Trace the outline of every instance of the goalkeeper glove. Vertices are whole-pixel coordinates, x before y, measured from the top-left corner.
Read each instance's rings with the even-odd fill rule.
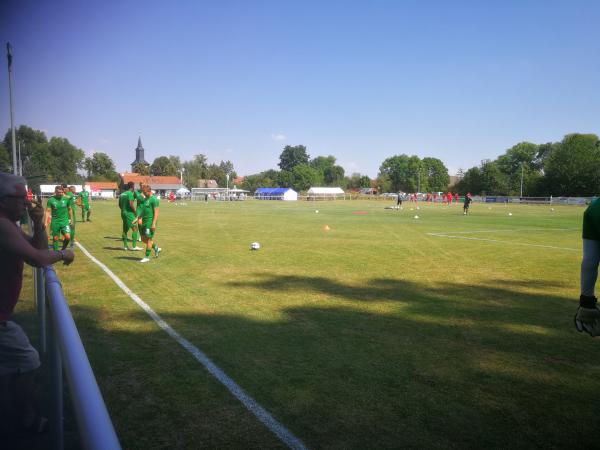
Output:
[[[587,332],[591,337],[600,336],[600,310],[596,307],[597,297],[580,295],[580,305],[575,316],[575,323],[576,329],[580,332]]]

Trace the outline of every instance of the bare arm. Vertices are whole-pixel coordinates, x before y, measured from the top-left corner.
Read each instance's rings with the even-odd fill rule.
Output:
[[[151,226],[152,229],[155,229],[157,220],[158,219],[159,211],[158,207],[154,207],[153,210],[153,218]]]
[[[33,203],[35,206],[29,209],[29,215],[32,221],[33,235],[32,237],[27,236],[27,240],[37,249],[48,249],[48,237],[46,232],[46,228],[44,218],[44,210],[40,204]]]
[[[28,264],[35,267],[43,267],[54,263],[61,260],[71,262],[73,253],[69,250],[61,251],[52,251],[47,249],[38,249],[31,245],[22,232],[16,225],[6,218],[0,218],[0,249],[14,255],[20,257]]]

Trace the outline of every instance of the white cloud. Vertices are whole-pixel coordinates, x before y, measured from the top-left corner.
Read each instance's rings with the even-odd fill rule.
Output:
[[[271,136],[272,140],[277,141],[283,141],[287,139],[286,135],[285,135],[281,133],[276,133],[278,134],[271,134]]]

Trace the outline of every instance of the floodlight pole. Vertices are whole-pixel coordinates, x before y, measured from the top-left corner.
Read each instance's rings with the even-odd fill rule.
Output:
[[[523,195],[523,171],[524,167],[522,163],[521,166],[521,175],[520,192],[520,196],[522,199]]]
[[[18,167],[16,145],[16,141],[14,123],[13,103],[12,88],[12,57],[11,46],[8,41],[6,45],[7,51],[8,70],[9,88],[10,119],[12,140],[13,166],[13,171],[14,175],[18,175]]]
[[[23,175],[22,161],[21,156],[21,140],[19,140],[18,143],[18,159],[19,171],[18,175],[21,176]]]

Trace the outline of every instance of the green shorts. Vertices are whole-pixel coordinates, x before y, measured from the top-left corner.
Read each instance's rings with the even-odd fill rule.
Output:
[[[58,236],[68,234],[72,233],[71,232],[71,228],[69,224],[60,223],[56,223],[52,222],[50,227],[52,236]]]
[[[142,236],[144,236],[147,238],[152,239],[154,236],[156,230],[152,230],[151,228],[152,222],[144,222],[142,225],[141,230]]]
[[[133,213],[129,212],[125,213],[121,213],[122,222],[123,228],[122,226],[123,232],[126,232],[133,227],[138,225],[133,223],[136,217]]]
[[[83,204],[81,205],[82,211],[89,211],[91,209],[89,204],[85,205],[87,204]]]

